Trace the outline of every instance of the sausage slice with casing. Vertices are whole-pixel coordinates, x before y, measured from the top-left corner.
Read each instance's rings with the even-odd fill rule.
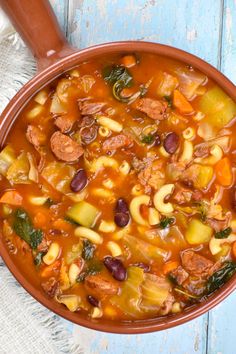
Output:
[[[50,140],[51,148],[51,149],[54,154],[58,159],[63,161],[70,162],[76,161],[79,157],[83,155],[84,151],[82,147],[75,141],[66,135],[61,133],[62,132],[57,131],[52,135]]]

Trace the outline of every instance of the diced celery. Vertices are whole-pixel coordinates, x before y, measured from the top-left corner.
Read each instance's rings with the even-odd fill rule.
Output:
[[[86,227],[91,228],[95,225],[97,219],[100,213],[98,209],[91,204],[87,202],[83,201],[77,203],[70,208],[69,209],[66,214],[68,217],[77,223],[81,225]]]
[[[7,145],[0,153],[0,173],[5,176],[6,176],[7,171],[10,166],[14,161],[16,157],[15,158],[15,153],[13,149],[10,145]]]
[[[202,96],[200,100],[200,110],[206,114],[204,121],[215,127],[219,129],[223,128],[226,125],[236,116],[236,105],[232,99],[222,90],[219,87],[215,86]]]
[[[196,219],[192,219],[189,224],[185,234],[185,237],[188,243],[191,244],[199,244],[209,242],[213,233],[213,229],[209,226],[205,224],[203,224],[200,220]]]

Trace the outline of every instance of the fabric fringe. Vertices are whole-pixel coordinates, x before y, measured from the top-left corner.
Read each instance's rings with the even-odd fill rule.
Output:
[[[60,318],[45,308],[40,304],[33,299],[15,280],[0,258],[0,274],[1,284],[4,280],[4,287],[14,295],[15,300],[15,304],[21,303],[21,311],[24,310],[27,317],[29,317],[28,321],[34,324],[33,322],[36,322],[37,328],[41,327],[44,331],[39,335],[43,335],[42,339],[46,344],[52,342],[53,342],[55,349],[51,352],[56,354],[60,353],[67,354],[83,354],[83,350],[81,349],[80,345],[74,343],[72,335],[68,331]],[[39,349],[39,353],[44,354],[49,354],[41,350],[44,348]],[[12,303],[12,311],[17,311],[17,309]],[[26,350],[23,354],[29,354]],[[1,296],[2,289],[0,291],[0,300]],[[2,349],[5,346],[1,346]],[[0,350],[1,353],[5,353],[3,352]],[[17,322],[15,325],[17,326]],[[0,318],[1,320],[1,313]],[[0,336],[1,339],[1,333]]]

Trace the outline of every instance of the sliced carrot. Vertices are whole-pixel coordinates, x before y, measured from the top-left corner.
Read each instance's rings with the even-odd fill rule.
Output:
[[[234,242],[232,246],[232,250],[233,256],[236,260],[236,242]]]
[[[218,183],[219,183],[223,186],[229,186],[232,184],[233,178],[232,170],[231,165],[229,158],[225,157],[219,161],[218,162],[215,166],[216,180],[217,178]]]
[[[169,262],[164,264],[163,269],[163,273],[166,275],[171,272],[171,271],[175,269],[179,266],[179,262],[177,261],[171,261]]]
[[[19,206],[22,204],[23,199],[22,197],[17,191],[13,190],[9,190],[4,193],[0,199],[0,203],[4,203],[12,205]]]
[[[173,104],[181,113],[185,114],[192,113],[194,110],[192,106],[187,100],[182,93],[178,90],[174,90],[173,97]]]
[[[136,65],[136,59],[134,55],[128,55],[124,56],[121,60],[121,65],[122,63],[125,67],[129,68],[135,65]]]
[[[64,220],[60,218],[56,220],[53,223],[53,228],[61,230],[68,232],[74,231],[73,230],[73,226],[71,224]]]
[[[62,261],[58,260],[56,261],[52,264],[48,266],[45,267],[41,272],[41,277],[45,278],[50,276],[55,272],[59,270],[61,263],[61,262]]]
[[[47,223],[48,215],[46,214],[46,210],[45,212],[41,211],[38,211],[35,215],[33,220],[34,224],[34,225],[36,228],[40,228],[44,226]]]

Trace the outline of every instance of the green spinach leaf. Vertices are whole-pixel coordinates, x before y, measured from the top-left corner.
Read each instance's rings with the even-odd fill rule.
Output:
[[[155,137],[153,136],[155,135],[149,134],[147,135],[143,135],[142,140],[141,138],[141,142],[142,142],[148,145],[153,143]]]
[[[15,211],[14,215],[13,228],[17,235],[19,236],[26,242],[34,249],[36,249],[41,242],[42,242],[43,234],[42,230],[36,229],[34,229],[32,222],[29,216],[24,209],[19,208]]]
[[[212,274],[208,280],[206,286],[206,293],[209,294],[213,292],[219,288],[227,282],[236,272],[236,263],[234,262],[226,262],[224,266],[220,269]]]
[[[216,233],[215,234],[215,238],[218,239],[222,239],[226,238],[231,234],[232,230],[232,229],[233,228],[229,227]]]
[[[160,221],[159,226],[161,229],[164,229],[169,226],[174,222],[174,218],[165,217]]]
[[[88,260],[92,259],[94,255],[95,247],[90,241],[86,239],[86,240],[83,241],[82,257],[84,260]]]

